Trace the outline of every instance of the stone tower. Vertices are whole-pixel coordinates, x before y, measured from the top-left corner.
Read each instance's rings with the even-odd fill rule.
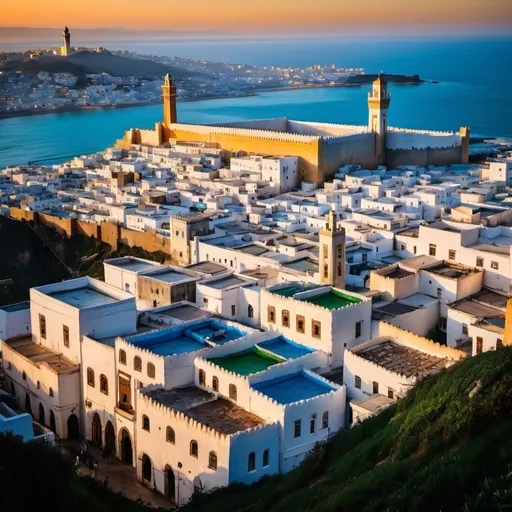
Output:
[[[165,77],[164,85],[162,85],[162,94],[164,102],[164,120],[163,124],[166,131],[170,129],[170,125],[177,122],[176,95],[176,87],[174,82],[169,73]]]
[[[63,56],[67,56],[71,54],[70,37],[70,32],[67,26],[66,26],[63,33],[64,43],[64,44],[61,49],[61,55]]]
[[[377,79],[373,82],[372,91],[368,95],[369,118],[369,122],[368,126],[371,131],[375,133],[376,155],[378,165],[385,163],[385,138],[388,120],[388,111],[390,103],[390,95],[387,90],[387,83],[380,74]]]
[[[337,227],[335,212],[331,211],[326,216],[327,221],[325,230],[320,231],[319,238],[320,249],[319,262],[320,282],[323,284],[331,285],[337,288],[345,288],[346,276],[345,243],[345,229]]]

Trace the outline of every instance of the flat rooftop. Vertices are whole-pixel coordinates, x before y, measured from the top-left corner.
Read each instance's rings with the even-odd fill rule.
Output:
[[[434,372],[446,367],[446,360],[399,344],[391,340],[387,340],[369,347],[354,351],[357,355],[390,371],[407,377],[418,376]]]
[[[432,267],[425,269],[425,271],[444,277],[454,279],[458,279],[479,272],[477,269],[447,262],[443,262],[438,266]]]
[[[172,270],[167,270],[169,271],[159,273],[149,274],[145,276],[153,279],[171,284],[177,282],[186,280],[191,279],[192,276],[179,272]]]
[[[313,260],[309,258],[305,258],[297,260],[291,262],[282,264],[283,267],[289,269],[302,272],[318,272],[319,267],[318,263]]]
[[[258,346],[286,359],[294,359],[310,353],[315,352],[315,350],[305,346],[300,345],[280,335],[279,337],[259,343]]]
[[[83,287],[70,290],[61,291],[50,293],[49,296],[79,309],[93,307],[115,303],[119,300],[90,286]]]
[[[275,289],[270,290],[273,294],[285,297],[292,297],[297,293],[315,289],[320,287],[319,285],[307,283],[294,283],[289,285]]]
[[[262,393],[268,396],[281,404],[288,404],[322,395],[337,389],[336,387],[332,386],[320,379],[316,379],[303,371],[253,385],[252,387]]]
[[[192,408],[186,411],[186,415],[204,425],[209,427],[222,434],[228,435],[258,426],[266,423],[263,419],[243,409],[232,402],[225,399],[219,398],[219,399],[202,404]]]
[[[358,407],[366,410],[370,412],[374,412],[393,403],[394,401],[386,396],[378,394],[374,394],[369,397],[365,399],[361,400],[351,400],[349,403]]]
[[[159,263],[150,261],[143,261],[136,259],[127,257],[127,258],[108,260],[104,263],[114,266],[119,267],[126,270],[139,273],[148,270],[153,269],[156,267],[161,266]]]
[[[4,341],[8,346],[35,364],[39,366],[40,363],[46,363],[55,373],[64,373],[78,370],[78,365],[75,364],[70,360],[60,355],[49,350],[44,347],[33,342],[30,335],[25,337]]]
[[[388,278],[395,279],[401,279],[410,276],[414,275],[414,272],[411,272],[406,270],[399,267],[397,267],[387,274],[383,272],[379,274],[382,275]]]
[[[11,313],[20,311],[28,309],[30,309],[30,301],[25,301],[27,302],[23,302],[4,306],[0,307],[0,310],[5,311],[3,312]]]
[[[252,255],[259,256],[269,251],[268,250],[268,249],[264,247],[254,244],[249,245],[240,247],[234,247],[234,249],[238,251],[243,253]]]
[[[216,397],[214,394],[194,386],[189,386],[185,387],[167,390],[163,389],[157,389],[143,392],[145,395],[150,397],[158,403],[170,408],[180,411],[185,411],[204,402],[212,400]]]
[[[213,262],[205,261],[194,264],[186,266],[185,268],[196,271],[208,274],[214,275],[225,271],[227,267]]]
[[[283,362],[282,358],[268,354],[253,346],[251,349],[228,356],[224,357],[211,359],[210,361],[220,367],[238,374],[240,375],[247,376],[265,370],[269,367]]]
[[[224,278],[213,281],[206,282],[202,284],[211,288],[218,289],[225,289],[234,286],[240,286],[249,283],[249,281],[231,275]]]
[[[297,299],[306,302],[331,310],[338,309],[343,307],[360,303],[362,300],[334,289],[332,289],[325,293],[310,297]]]
[[[185,304],[181,306],[169,308],[163,310],[152,312],[152,314],[157,315],[161,315],[165,316],[186,322],[197,320],[211,316],[208,312],[194,306]]]

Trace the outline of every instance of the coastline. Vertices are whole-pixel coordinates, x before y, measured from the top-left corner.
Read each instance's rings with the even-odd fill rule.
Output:
[[[0,120],[18,117],[75,112],[94,110],[101,110],[131,108],[144,107],[154,105],[163,104],[162,100],[152,101],[126,104],[112,105],[100,105],[72,106],[60,107],[52,109],[46,109],[30,110],[11,112],[0,112]],[[222,99],[232,99],[256,96],[260,93],[271,92],[282,92],[296,90],[324,88],[334,88],[347,87],[349,88],[360,87],[367,84],[349,84],[342,83],[338,84],[315,84],[287,87],[262,88],[246,89],[243,93],[235,95],[223,94],[225,95],[205,96],[176,100],[180,103]],[[409,82],[402,85],[416,85],[415,83]]]

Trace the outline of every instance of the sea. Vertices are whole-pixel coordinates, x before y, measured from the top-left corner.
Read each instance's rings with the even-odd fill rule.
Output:
[[[337,38],[280,39],[199,39],[138,42],[128,41],[89,41],[90,46],[101,45],[114,50],[123,49],[146,54],[174,56],[212,61],[283,67],[305,67],[315,64],[362,68],[368,73],[417,74],[429,82],[418,85],[391,85],[390,125],[415,129],[458,130],[460,126],[470,125],[472,136],[512,139],[512,39],[450,38],[396,38]],[[77,111],[65,113],[15,117],[0,120],[0,168],[31,162],[50,165],[63,162],[76,156],[101,150],[113,144],[129,128],[149,128],[162,119],[162,107],[158,105],[131,108]],[[179,103],[178,108],[179,121],[187,123],[213,123],[284,116],[290,119],[363,125],[367,123],[367,100],[368,86],[349,88],[326,88],[265,92],[253,96]],[[0,51],[13,51],[4,45]]]

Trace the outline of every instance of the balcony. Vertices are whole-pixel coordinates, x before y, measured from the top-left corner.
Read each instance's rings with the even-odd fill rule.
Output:
[[[117,406],[115,408],[115,412],[121,416],[131,421],[135,421],[135,411],[131,405],[124,402],[118,402]]]

